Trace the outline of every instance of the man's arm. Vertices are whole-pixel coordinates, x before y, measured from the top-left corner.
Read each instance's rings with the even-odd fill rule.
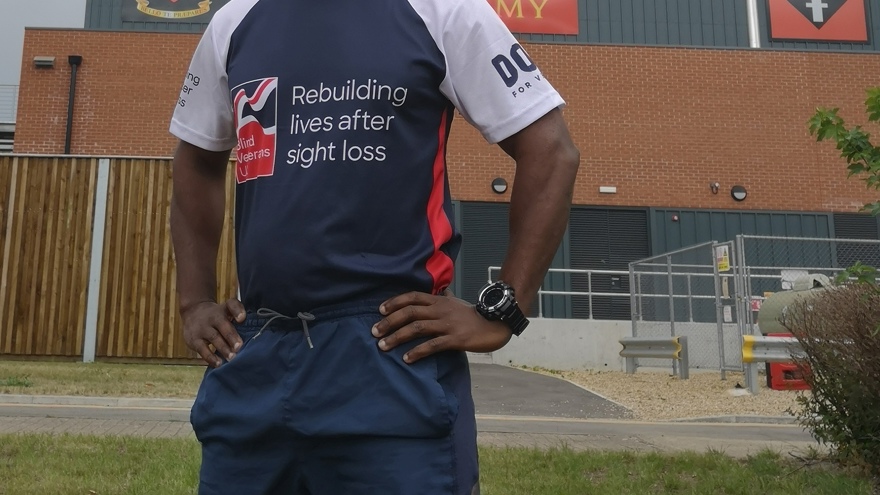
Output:
[[[556,109],[499,144],[517,163],[510,213],[510,244],[502,269],[501,278],[515,288],[518,300],[525,311],[533,300],[556,251],[566,226],[579,162],[579,153],[572,141],[560,111]],[[479,315],[472,305],[451,297],[412,292],[389,299],[379,308],[385,318],[374,326],[373,335],[379,339],[379,349],[388,350],[417,338],[431,338],[406,353],[404,361],[411,363],[431,354],[448,350],[491,352],[504,346],[511,337],[511,330],[502,322],[490,321]]]
[[[208,344],[212,344],[217,351],[228,360],[233,358],[242,341],[229,321],[244,321],[244,309],[239,301],[232,299],[223,304],[216,304],[216,261],[223,225],[226,198],[225,183],[229,152],[211,152],[181,141],[175,155],[173,165],[173,188],[170,218],[171,233],[177,266],[177,283],[180,307],[184,328],[184,338],[188,346],[195,351],[211,366],[219,366],[223,362],[209,350]]]
[[[516,171],[510,205],[509,236],[509,245],[499,278],[512,286],[516,291],[517,300],[524,313],[528,313],[530,307],[557,250],[567,224],[574,186],[580,159],[579,152],[573,143],[560,111],[555,109],[522,131],[499,143],[500,147],[516,161]]]

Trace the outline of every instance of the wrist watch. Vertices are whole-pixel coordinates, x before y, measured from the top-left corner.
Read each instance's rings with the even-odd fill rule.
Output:
[[[513,287],[501,280],[487,284],[480,292],[476,308],[479,314],[491,321],[500,321],[506,324],[511,330],[513,334],[519,336],[528,325],[529,321],[517,304]]]

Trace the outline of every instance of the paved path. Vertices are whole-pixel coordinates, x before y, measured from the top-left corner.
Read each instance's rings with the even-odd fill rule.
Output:
[[[623,419],[632,417],[632,412],[624,407],[569,382],[550,376],[503,366],[483,364],[470,364],[471,368],[474,398],[478,414],[526,416],[538,416],[568,418]]]
[[[745,456],[767,448],[781,452],[799,452],[818,445],[800,427],[789,425],[694,423],[671,422],[657,423],[612,419],[631,417],[628,410],[572,384],[547,376],[499,366],[473,364],[474,394],[477,405],[479,440],[482,445],[540,448],[567,447],[576,450],[628,450],[644,452],[663,452],[719,450],[734,456]],[[31,433],[107,435],[192,438],[193,432],[188,422],[191,400],[30,396],[0,395],[0,434]]]
[[[481,445],[539,448],[567,447],[576,450],[594,450],[654,452],[666,452],[719,450],[733,456],[742,457],[768,448],[780,452],[802,452],[817,445],[800,427],[789,425],[687,423],[658,423],[612,420],[581,420],[562,418],[478,415],[479,441]],[[189,409],[177,408],[54,405],[48,404],[0,404],[0,434],[17,433],[38,433],[193,438],[193,432],[187,420]]]

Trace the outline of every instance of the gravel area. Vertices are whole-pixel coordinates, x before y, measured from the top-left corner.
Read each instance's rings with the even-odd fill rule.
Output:
[[[682,380],[668,373],[641,371],[632,375],[621,372],[569,371],[551,372],[555,376],[559,376],[616,402],[632,410],[636,419],[649,420],[665,420],[719,416],[746,416],[750,415],[771,416],[788,416],[788,409],[797,410],[796,396],[804,392],[771,390],[767,388],[763,374],[758,378],[762,381],[760,393],[756,396],[744,394],[745,390],[735,388],[737,383],[745,388],[745,381],[742,373],[727,373],[727,380],[722,381],[718,372],[692,372],[688,380]]]

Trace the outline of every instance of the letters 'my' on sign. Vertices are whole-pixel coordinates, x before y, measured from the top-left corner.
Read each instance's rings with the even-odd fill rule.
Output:
[[[577,0],[488,0],[508,28],[513,32],[520,33],[578,35],[578,9]]]
[[[770,36],[772,40],[798,40],[844,42],[868,42],[868,33],[865,0],[767,0],[770,23]]]

